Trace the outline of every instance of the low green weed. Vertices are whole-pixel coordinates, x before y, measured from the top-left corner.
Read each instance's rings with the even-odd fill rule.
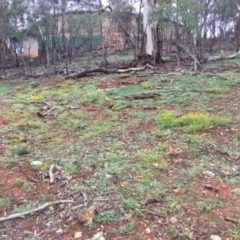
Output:
[[[104,106],[105,106],[109,105],[110,101],[108,100],[106,96],[102,91],[98,90],[90,90],[92,91],[88,91],[84,100],[83,101],[87,103],[87,102],[89,103],[96,102],[101,105]]]
[[[113,215],[115,214],[109,213],[104,213],[106,214],[101,214],[97,215],[96,219],[94,220],[98,223],[107,222],[111,222],[115,220],[117,218]]]
[[[20,206],[16,208],[11,212],[12,214],[25,212],[30,210],[34,209],[34,205],[32,204],[27,204]]]
[[[175,196],[167,196],[166,199],[167,206],[169,211],[173,213],[174,213],[178,212],[181,208],[180,198]]]
[[[0,85],[0,94],[2,94],[6,93],[10,91],[10,86],[11,85],[7,84],[2,85],[4,84]]]
[[[10,206],[10,200],[8,198],[4,197],[5,198],[0,198],[0,207],[6,207]]]
[[[134,210],[139,206],[137,202],[132,198],[126,198],[128,199],[123,199],[122,204],[123,208],[127,210]]]
[[[30,153],[30,149],[29,146],[28,146],[24,144],[22,144],[18,145],[15,149],[15,153],[20,156],[29,154]]]
[[[172,112],[163,112],[165,113],[158,114],[155,118],[156,122],[163,128],[168,128],[185,127],[188,133],[194,133],[200,130],[206,130],[215,125],[225,125],[229,123],[229,119],[225,118],[219,118],[211,116],[212,115],[205,114],[198,112],[191,112],[181,115],[177,115]]]
[[[214,199],[214,200],[210,202],[198,201],[196,202],[196,206],[203,211],[208,212],[212,211],[214,208],[222,206],[222,202],[218,199]]]
[[[20,187],[24,190],[26,191],[29,190],[30,186],[30,184],[23,179],[22,178],[18,178],[15,180],[15,184],[19,187]]]
[[[145,89],[150,89],[152,85],[151,84],[149,81],[144,81],[146,82],[143,82],[139,85],[143,86],[141,87]]]

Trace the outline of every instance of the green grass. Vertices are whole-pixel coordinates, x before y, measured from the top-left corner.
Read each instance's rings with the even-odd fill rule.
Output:
[[[29,154],[31,152],[29,146],[28,146],[24,144],[21,144],[19,145],[14,148],[13,147],[13,152],[14,152],[18,155],[20,156]]]
[[[5,85],[1,84],[0,87],[0,94],[4,94],[8,93],[11,89],[9,84],[3,84]]]
[[[102,223],[111,222],[115,220],[116,220],[116,216],[115,216],[111,213],[107,213],[99,215],[98,215],[95,220],[97,223],[101,223],[104,222]]]
[[[123,208],[127,210],[134,210],[139,206],[137,202],[133,198],[129,198],[127,199],[123,199],[122,204]]]
[[[215,179],[206,180],[222,181],[232,187],[232,193],[238,198],[237,185],[240,181],[234,161],[227,161],[224,155],[217,152],[215,147],[236,157],[239,153],[239,96],[237,87],[238,81],[237,73],[229,72],[222,73],[222,75],[234,79],[227,81],[220,77],[214,78],[206,74],[182,74],[178,71],[174,76],[148,75],[145,82],[126,86],[122,85],[105,89],[98,89],[99,83],[119,78],[118,74],[110,75],[98,74],[80,81],[71,80],[42,86],[41,82],[34,89],[30,83],[37,81],[17,82],[0,91],[7,93],[7,89],[11,89],[11,96],[25,101],[10,99],[1,100],[5,107],[0,112],[0,122],[3,117],[6,123],[1,124],[0,135],[3,143],[0,150],[2,165],[14,166],[18,162],[28,165],[34,160],[43,162],[43,166],[32,171],[38,176],[48,176],[49,166],[54,163],[62,167],[56,173],[64,183],[67,178],[67,184],[59,188],[60,182],[50,186],[50,190],[57,188],[61,197],[85,198],[86,195],[87,204],[96,204],[99,213],[89,231],[99,229],[101,224],[108,223],[113,225],[112,234],[135,234],[143,215],[150,220],[153,212],[170,217],[175,215],[179,221],[176,225],[166,224],[161,231],[168,238],[186,239],[186,230],[180,227],[190,224],[185,216],[187,207],[207,217],[215,208],[229,207],[227,199],[202,198],[201,191],[195,190],[202,187],[199,178],[205,181],[202,172],[207,170],[216,172]],[[26,202],[14,207],[11,197],[0,196],[0,206],[20,212],[33,208],[28,199],[35,184],[21,178],[17,178],[14,185],[25,190]],[[158,97],[151,99],[134,100],[130,97],[136,94],[145,94],[150,92],[158,93]],[[55,109],[48,115],[41,118],[36,114],[40,111],[47,111],[48,105],[41,101],[49,103]],[[201,222],[200,216],[194,215],[189,210],[188,217],[193,223],[193,227]],[[52,195],[46,192],[39,199],[40,203],[52,200]],[[178,147],[183,151],[178,155],[168,153],[170,147]],[[223,225],[213,220],[217,228],[226,230]],[[229,172],[228,176],[221,176],[222,171]],[[232,228],[236,237],[239,228]],[[129,75],[130,81],[134,81],[136,77]],[[24,139],[18,139],[11,136],[19,136]],[[154,230],[155,222],[152,232],[159,237]],[[115,227],[119,222],[121,226]]]
[[[11,212],[12,214],[25,212],[30,210],[34,209],[34,205],[32,204],[27,204],[20,206],[16,208]]]
[[[184,114],[181,115],[177,115],[172,112],[164,112],[159,114],[158,114],[155,119],[158,124],[159,124],[161,128],[174,128],[185,127],[186,131],[190,133],[194,133],[200,130],[207,130],[215,125],[225,125],[229,123],[230,121],[229,119],[212,116],[208,114],[204,114],[199,112],[191,112]]]
[[[6,198],[0,198],[0,208],[5,207],[5,208],[10,206],[11,204],[11,202],[9,198],[5,197]]]
[[[209,202],[201,201],[197,201],[196,204],[197,208],[201,209],[202,211],[209,212],[213,210],[214,208],[218,207],[223,206],[222,202],[218,199],[213,199],[213,200]]]
[[[176,196],[170,196],[172,195],[166,197],[167,210],[171,213],[176,213],[180,211],[182,203],[181,205],[181,201],[180,198]]]

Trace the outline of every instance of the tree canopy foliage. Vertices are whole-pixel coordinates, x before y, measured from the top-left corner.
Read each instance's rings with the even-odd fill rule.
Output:
[[[116,31],[122,34],[124,49],[128,41],[135,50],[135,57],[141,53],[141,43],[140,39],[148,38],[151,31],[155,37],[150,41],[155,41],[152,45],[154,50],[163,46],[163,39],[168,41],[170,52],[173,41],[176,46],[186,44],[198,60],[204,59],[206,53],[212,54],[214,45],[218,44],[218,49],[222,50],[222,42],[226,39],[230,39],[235,44],[231,44],[231,50],[239,51],[240,45],[240,0],[155,0],[148,1],[140,0],[137,6],[136,1],[124,0],[108,0],[108,6],[105,1],[97,0],[10,0],[2,0],[0,3],[0,56],[1,54],[0,63],[2,71],[8,66],[8,59],[15,55],[16,67],[20,59],[17,53],[18,43],[30,36],[36,38],[39,43],[41,56],[46,66],[53,64],[55,67],[57,60],[65,60],[67,70],[67,63],[76,57],[87,52],[92,51],[94,46],[103,46],[100,41],[104,40],[105,52],[107,52],[106,37],[103,36],[104,21],[103,18],[107,18],[110,26],[108,31]],[[152,3],[152,9],[150,14],[145,14],[148,18],[143,21],[142,19],[146,10]],[[177,56],[179,66],[182,53],[180,46],[177,50]],[[150,32],[146,32],[146,27],[151,25],[152,23],[154,27]],[[111,37],[107,38],[111,42]]]

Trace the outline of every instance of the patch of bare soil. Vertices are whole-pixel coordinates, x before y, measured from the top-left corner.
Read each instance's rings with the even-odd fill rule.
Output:
[[[229,129],[228,127],[222,126],[218,126],[213,128],[210,130],[210,132],[214,137],[215,140],[219,146],[220,146],[232,136],[233,133],[234,135],[234,129]]]
[[[64,82],[64,79],[57,77],[48,77],[50,78],[46,78],[42,80],[41,81],[41,85],[44,86],[55,86],[59,85]]]
[[[137,123],[133,125],[128,128],[127,129],[128,132],[141,132],[139,133],[144,132],[151,132],[151,130],[153,130],[156,126],[156,122],[153,120],[146,120],[148,121],[143,121],[137,122]]]
[[[123,85],[128,85],[141,84],[139,83],[143,82],[147,80],[147,77],[139,77],[134,80],[131,79],[133,78],[127,77],[123,77],[125,78],[121,78],[115,79],[107,80],[97,85],[97,87],[101,89],[112,88],[117,87]]]
[[[45,194],[50,196],[55,194],[50,185],[38,176],[37,176],[35,171],[29,166],[21,164],[21,166],[17,165],[9,167],[1,167],[0,171],[1,181],[1,187],[0,198],[5,199],[3,198],[8,198],[13,205],[17,207],[19,204],[26,203],[26,200],[31,202],[38,201],[40,196]],[[0,212],[6,209],[0,207]],[[23,182],[27,183],[27,185],[23,186]]]

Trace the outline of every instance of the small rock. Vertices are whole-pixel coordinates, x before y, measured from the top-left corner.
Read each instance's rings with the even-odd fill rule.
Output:
[[[31,164],[33,166],[41,166],[43,163],[40,161],[32,161]]]
[[[193,233],[189,233],[188,238],[191,239],[189,240],[194,239],[194,234]]]
[[[171,217],[170,220],[172,224],[179,222],[177,221],[179,220],[175,217]]]
[[[89,226],[93,224],[93,218],[90,218],[86,223],[85,221],[84,226]]]
[[[76,211],[78,208],[82,207],[82,205],[78,205],[76,206],[72,206],[71,209],[72,211]]]
[[[105,240],[105,238],[103,236],[103,232],[97,232],[99,233],[95,234],[91,240]]]
[[[74,235],[74,239],[78,239],[82,237],[82,232],[76,232]]]
[[[215,175],[216,174],[210,171],[205,171],[202,173],[206,176],[210,177],[214,177]]]
[[[105,174],[106,179],[111,179],[113,176],[109,174]]]
[[[57,230],[56,233],[61,234],[63,233],[63,228],[62,230],[61,228]]]
[[[124,220],[132,220],[132,218],[133,214],[129,213],[125,214],[124,215]]]
[[[126,181],[125,181],[121,183],[121,187],[123,188],[129,185],[130,184]]]
[[[59,204],[59,208],[63,210],[65,208],[65,204]]]
[[[77,213],[77,216],[80,223],[85,223],[92,220],[96,217],[96,211],[95,206],[92,206],[86,209],[83,209]]]
[[[151,229],[148,227],[149,228],[145,228],[147,229],[145,230],[147,234],[150,234],[151,233]]]
[[[52,213],[54,210],[55,210],[53,206],[50,206],[49,209]]]
[[[222,240],[221,237],[220,237],[217,235],[211,235],[210,238],[212,240]]]

